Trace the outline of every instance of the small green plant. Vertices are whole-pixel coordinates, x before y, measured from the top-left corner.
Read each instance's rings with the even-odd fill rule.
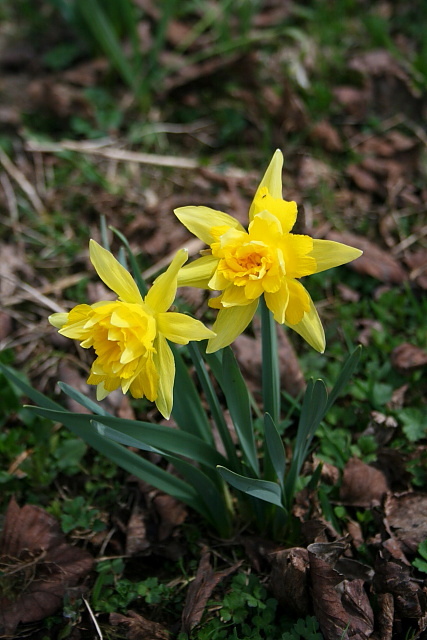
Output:
[[[299,619],[294,625],[291,631],[288,631],[283,634],[280,640],[323,640],[323,636],[319,630],[319,624],[315,617],[308,616],[304,619]]]
[[[92,605],[95,612],[106,613],[126,611],[130,604],[139,598],[149,605],[157,605],[163,601],[172,603],[176,598],[175,589],[162,583],[154,576],[138,582],[133,582],[123,577],[124,563],[120,557],[99,562],[96,569],[98,575],[92,591]]]
[[[414,559],[412,563],[414,567],[415,567],[420,571],[427,574],[427,540],[425,540],[419,544],[418,548],[418,552],[419,556]]]

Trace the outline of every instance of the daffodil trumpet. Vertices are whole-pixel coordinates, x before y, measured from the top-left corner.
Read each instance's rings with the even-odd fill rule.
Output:
[[[283,154],[277,149],[256,192],[249,210],[247,231],[232,215],[203,206],[184,206],[175,210],[175,214],[188,230],[209,246],[202,256],[180,270],[178,277],[178,286],[193,286],[220,292],[218,296],[210,299],[209,305],[219,310],[213,329],[216,335],[209,340],[207,351],[211,353],[232,343],[251,321],[258,307],[259,299],[263,297],[276,322],[286,325],[298,333],[317,351],[323,352],[325,348],[325,337],[323,328],[314,304],[308,292],[299,280],[304,277],[347,263],[359,257],[362,253],[359,249],[340,243],[292,233],[297,217],[297,206],[295,202],[282,200],[282,176]]]
[[[66,313],[55,313],[49,317],[50,323],[58,329],[60,334],[79,341],[82,348],[93,348],[96,354],[87,383],[97,386],[97,399],[101,400],[118,387],[125,393],[129,391],[134,398],[144,397],[154,402],[162,415],[168,419],[172,410],[175,363],[168,341],[183,345],[189,342],[213,338],[215,334],[199,321],[186,315],[168,310],[171,306],[176,294],[178,272],[188,258],[186,249],[178,251],[167,270],[157,278],[144,298],[129,272],[105,249],[92,239],[90,245],[90,259],[100,278],[119,298],[114,301],[101,301],[91,305],[81,303]]]

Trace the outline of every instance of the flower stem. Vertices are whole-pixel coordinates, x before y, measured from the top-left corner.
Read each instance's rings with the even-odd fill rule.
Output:
[[[262,297],[260,306],[261,310],[262,357],[262,392],[264,413],[269,413],[275,425],[278,425],[280,414],[280,383],[277,348],[277,339],[276,328],[273,316]],[[266,442],[264,442],[264,479],[275,481],[276,475],[267,449]]]

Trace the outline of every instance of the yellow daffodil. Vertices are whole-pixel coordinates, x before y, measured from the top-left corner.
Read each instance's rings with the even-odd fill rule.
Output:
[[[324,331],[311,297],[298,279],[354,260],[362,254],[360,250],[340,243],[291,233],[297,217],[297,204],[282,199],[282,174],[283,154],[277,149],[258,188],[249,210],[249,225],[247,231],[233,216],[204,206],[185,206],[175,210],[178,219],[195,235],[211,248],[203,251],[203,256],[179,271],[178,286],[193,286],[221,291],[220,295],[210,300],[209,305],[220,310],[213,328],[217,335],[209,340],[207,352],[212,352],[230,344],[249,324],[258,306],[259,299],[262,294],[277,323],[285,324],[297,332],[316,350],[323,352],[325,347]]]
[[[145,397],[154,402],[164,417],[169,418],[172,408],[175,368],[174,359],[167,340],[180,344],[214,337],[214,333],[208,329],[199,321],[183,314],[167,311],[174,301],[177,287],[177,274],[187,259],[187,250],[179,250],[166,272],[157,278],[144,299],[130,274],[112,255],[93,240],[90,240],[90,259],[101,280],[119,297],[117,301],[102,301],[92,305],[82,304],[75,307],[68,313],[55,313],[49,317],[50,323],[58,329],[60,334],[80,341],[83,348],[93,347],[97,357],[92,365],[88,384],[97,385],[97,399],[101,400],[120,386],[124,394],[128,389],[134,398]]]

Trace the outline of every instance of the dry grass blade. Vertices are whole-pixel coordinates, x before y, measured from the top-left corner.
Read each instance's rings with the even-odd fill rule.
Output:
[[[43,216],[45,212],[45,208],[36,190],[21,171],[17,168],[6,154],[0,146],[0,162],[5,170],[16,182],[31,202],[34,208],[39,214]]]

